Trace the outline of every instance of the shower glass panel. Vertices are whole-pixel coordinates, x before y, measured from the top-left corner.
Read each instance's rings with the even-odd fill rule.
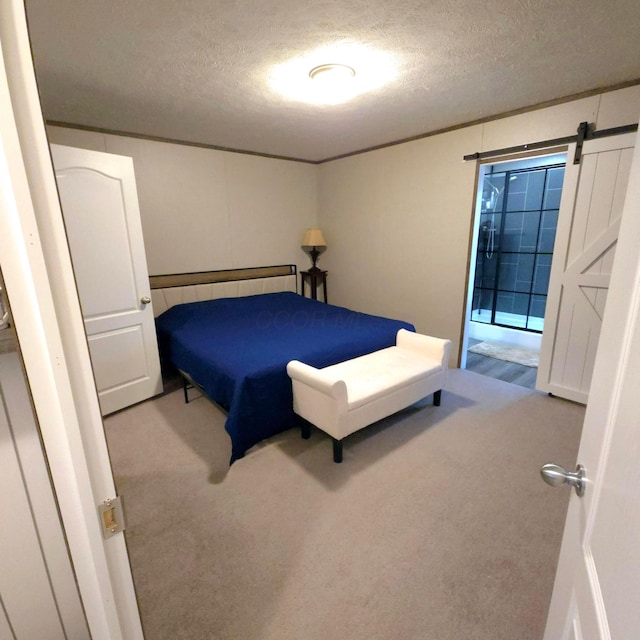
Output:
[[[492,324],[536,332],[542,332],[551,265],[564,173],[564,164],[551,165],[507,170],[500,170],[500,165],[493,166],[483,180],[471,321]]]

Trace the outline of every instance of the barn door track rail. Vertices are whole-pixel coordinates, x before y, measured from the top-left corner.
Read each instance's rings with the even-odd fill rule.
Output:
[[[499,156],[526,152],[534,150],[568,144],[576,142],[576,146],[573,163],[580,164],[581,160],[583,144],[588,140],[629,133],[635,133],[638,129],[638,124],[625,125],[596,131],[594,125],[585,121],[579,124],[576,135],[569,136],[541,141],[494,150],[473,153],[463,157],[464,161],[477,160]]]

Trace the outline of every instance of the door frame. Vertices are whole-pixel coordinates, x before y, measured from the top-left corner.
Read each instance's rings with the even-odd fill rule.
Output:
[[[469,346],[469,337],[475,276],[475,267],[477,260],[478,234],[480,225],[480,211],[482,204],[482,187],[487,167],[498,164],[532,160],[539,158],[564,154],[569,158],[567,145],[546,148],[527,153],[520,153],[504,156],[498,156],[476,161],[476,173],[474,206],[472,215],[466,278],[466,295],[462,325],[462,335],[459,359],[459,368],[466,369],[467,353]],[[533,349],[539,340],[532,337],[537,334],[532,334],[524,338],[526,343],[530,344]],[[511,332],[520,330],[503,327],[499,327],[505,336]]]
[[[74,569],[91,634],[95,640],[142,639],[142,631],[124,537],[118,535],[104,541],[96,506],[105,499],[116,496],[88,350],[39,99],[29,41],[23,0],[0,0],[0,216],[0,252],[4,277],[36,413]]]

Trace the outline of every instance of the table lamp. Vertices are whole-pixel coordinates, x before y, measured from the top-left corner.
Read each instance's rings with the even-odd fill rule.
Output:
[[[312,260],[312,265],[311,272],[317,272],[321,270],[315,265],[319,255],[326,250],[326,242],[320,229],[307,229],[302,242],[302,249],[309,254]]]

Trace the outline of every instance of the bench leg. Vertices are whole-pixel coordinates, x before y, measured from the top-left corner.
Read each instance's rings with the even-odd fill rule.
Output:
[[[335,463],[341,463],[343,458],[343,454],[342,441],[332,438],[333,444],[333,459]]]
[[[439,390],[433,393],[433,405],[436,406],[440,406],[441,402],[441,394],[442,390]]]
[[[301,426],[301,437],[305,440],[310,438],[311,434],[311,424],[306,421],[302,421]]]

